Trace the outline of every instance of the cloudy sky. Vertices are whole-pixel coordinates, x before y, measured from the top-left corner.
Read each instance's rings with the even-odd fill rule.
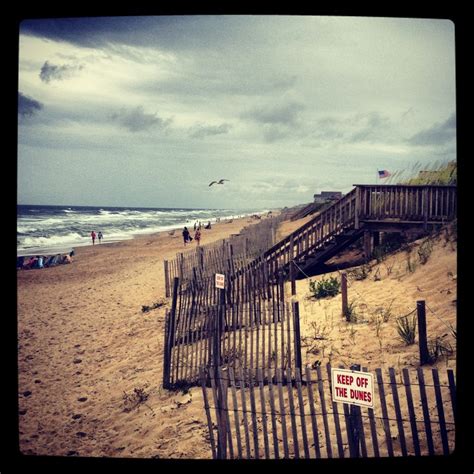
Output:
[[[377,168],[394,172],[456,159],[455,25],[450,20],[313,16],[178,16],[25,20],[20,26],[18,106],[18,202],[24,204],[50,204],[163,207],[263,208],[288,206],[312,201],[313,194],[326,190],[349,191],[355,183],[376,183]],[[208,187],[209,181],[222,178],[231,180],[223,185]]]

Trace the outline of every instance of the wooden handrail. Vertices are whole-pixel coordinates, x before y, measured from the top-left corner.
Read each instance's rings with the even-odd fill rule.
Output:
[[[265,261],[281,260],[285,263],[305,255],[319,247],[342,231],[351,228],[357,228],[366,221],[385,221],[402,220],[408,222],[439,222],[453,220],[456,216],[456,207],[457,187],[452,185],[355,185],[354,189],[266,251],[263,255]]]

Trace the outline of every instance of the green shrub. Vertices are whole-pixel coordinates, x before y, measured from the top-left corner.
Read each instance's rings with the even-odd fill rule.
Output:
[[[409,315],[398,318],[396,321],[397,323],[397,330],[400,336],[404,342],[408,345],[414,344],[415,340],[416,332],[416,326],[417,320],[415,314],[411,319]]]
[[[331,277],[328,279],[323,278],[321,281],[317,282],[310,281],[309,286],[310,290],[313,294],[313,296],[317,299],[334,296],[340,292],[340,281],[335,277]]]

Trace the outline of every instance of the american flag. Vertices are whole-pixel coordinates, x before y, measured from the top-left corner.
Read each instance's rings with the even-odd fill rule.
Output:
[[[385,170],[378,170],[378,174],[379,178],[385,178],[391,176],[391,173],[389,171]]]

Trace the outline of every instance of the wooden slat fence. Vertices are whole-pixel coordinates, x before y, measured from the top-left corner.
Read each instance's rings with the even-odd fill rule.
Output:
[[[392,367],[387,370],[374,369],[375,395],[374,408],[359,408],[360,416],[354,418],[354,411],[346,404],[333,402],[331,395],[331,365],[325,367],[276,369],[276,374],[265,368],[250,371],[246,368],[222,367],[201,370],[200,380],[204,396],[213,458],[241,459],[322,458],[448,455],[454,451],[455,378],[452,370],[425,369],[396,371]]]
[[[299,326],[299,310],[297,302],[290,305],[284,301],[283,285],[274,287],[273,297],[264,299],[258,292],[253,293],[253,297],[238,303],[226,303],[226,296],[217,292],[211,280],[207,279],[204,283],[215,293],[213,302],[204,299],[207,291],[178,293],[179,282],[175,280],[174,290],[177,296],[173,300],[171,308],[166,315],[165,328],[163,386],[169,388],[197,384],[199,380],[199,369],[204,366],[219,366],[251,369],[255,367],[262,367],[271,369],[301,366],[301,352]]]
[[[202,278],[221,272],[228,267],[230,261],[234,270],[240,269],[252,262],[275,243],[276,227],[289,216],[287,212],[283,212],[274,217],[263,219],[257,223],[243,228],[239,234],[235,234],[227,239],[222,239],[216,242],[200,246],[178,254],[176,258],[171,260],[165,260],[164,268],[167,298],[171,295],[172,280],[177,276],[183,283],[194,278],[193,269],[197,270]]]

